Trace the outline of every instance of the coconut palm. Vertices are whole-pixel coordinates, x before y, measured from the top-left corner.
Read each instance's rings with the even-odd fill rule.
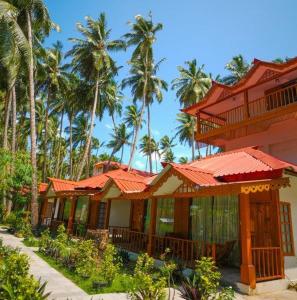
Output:
[[[167,135],[166,135],[161,138],[159,144],[160,142],[160,149],[162,152],[160,153],[164,154],[168,151],[173,150],[171,149],[177,145],[175,144],[174,143],[174,138],[171,138]]]
[[[241,54],[240,55],[234,56],[230,62],[226,64],[225,69],[229,71],[231,74],[224,77],[223,77],[222,81],[223,83],[228,85],[232,85],[236,83],[249,71],[250,67],[250,66],[245,60]]]
[[[146,105],[148,109],[148,137],[151,138],[150,123],[150,118],[149,107],[153,101],[153,97],[155,94],[160,102],[162,99],[162,95],[160,92],[161,88],[167,89],[165,82],[158,79],[154,80],[154,78],[158,69],[159,63],[154,66],[153,45],[156,39],[156,33],[162,29],[163,25],[160,23],[154,24],[151,15],[147,19],[139,15],[135,17],[135,23],[130,23],[131,27],[131,31],[123,36],[127,42],[127,46],[136,46],[132,54],[131,63],[131,70],[130,72],[132,76],[123,82],[123,86],[131,86],[133,95],[135,100],[142,100],[141,111],[141,115],[140,119],[142,120],[145,107]],[[140,126],[140,125],[136,128],[135,135],[135,142],[132,146],[128,169],[130,169],[133,162]],[[150,170],[152,173],[152,163],[151,154],[149,156]]]
[[[29,47],[28,56],[28,77],[29,89],[30,111],[30,143],[31,153],[32,175],[31,221],[34,228],[38,222],[38,208],[37,195],[38,191],[37,186],[37,172],[36,149],[36,133],[35,110],[35,93],[34,70],[34,62],[33,45],[35,42],[35,38],[37,35],[40,39],[48,35],[53,26],[47,8],[42,0],[10,0],[9,2],[15,6],[19,12],[18,17],[18,22],[20,25],[27,38]]]
[[[87,26],[85,26],[80,23],[77,24],[78,31],[82,34],[83,38],[74,38],[70,39],[74,44],[73,48],[67,54],[72,56],[72,61],[73,71],[78,73],[86,80],[93,83],[95,89],[94,94],[94,98],[92,108],[90,112],[90,127],[84,152],[76,178],[78,180],[79,180],[85,166],[89,152],[93,130],[98,100],[99,89],[103,83],[106,83],[106,75],[110,80],[110,73],[113,73],[117,70],[114,62],[110,56],[108,51],[113,51],[123,49],[125,45],[123,41],[117,40],[110,40],[110,36],[111,30],[107,28],[107,26],[105,14],[102,13],[96,21],[90,17],[86,17]]]
[[[141,138],[139,146],[140,153],[147,157],[147,163],[149,160],[149,158],[153,152],[156,156],[159,155],[159,146],[157,142],[152,138],[149,138],[148,135],[145,135]],[[147,170],[147,166],[146,164],[146,168]],[[157,157],[156,160],[157,162]]]
[[[186,68],[181,66],[178,67],[179,77],[172,81],[172,89],[176,90],[176,95],[179,100],[181,105],[185,107],[192,105],[200,101],[205,95],[209,89],[211,85],[211,80],[210,76],[205,73],[203,69],[204,69],[204,65],[198,67],[196,59],[191,60],[193,61],[186,61],[185,63],[187,67]]]
[[[121,123],[114,129],[112,134],[111,135],[111,140],[108,142],[107,147],[113,150],[112,151],[107,166],[107,170],[108,170],[112,159],[117,152],[121,151],[120,163],[122,163],[124,152],[124,146],[126,145],[130,145],[130,140],[132,133],[127,131],[127,128],[125,123]]]
[[[144,65],[142,60],[135,60],[131,62],[130,77],[124,79],[122,83],[123,88],[130,85],[133,95],[133,99],[135,103],[140,99],[142,102],[142,107],[140,113],[140,118],[142,121],[143,109],[147,106],[147,119],[148,137],[151,137],[150,105],[152,104],[155,98],[159,103],[163,100],[162,90],[167,90],[167,83],[163,80],[157,77],[156,75],[162,60],[155,65],[152,60],[149,65]],[[134,141],[136,146],[138,133],[140,126],[137,126],[135,132],[135,139]],[[136,147],[132,145],[132,148],[130,160],[133,159],[134,152]],[[152,172],[152,159],[150,154],[149,159],[150,172]],[[142,97],[145,89],[145,98]],[[151,153],[154,151],[152,149]]]
[[[188,162],[188,158],[186,157],[180,157],[179,159],[179,163],[182,164],[187,164]]]
[[[169,163],[173,162],[175,159],[175,157],[173,152],[170,148],[167,152],[166,150],[166,153],[165,153],[163,161]]]
[[[177,136],[182,144],[187,144],[191,147],[192,151],[192,160],[196,159],[195,158],[195,138],[194,134],[195,132],[196,120],[193,116],[183,113],[179,113],[177,116],[177,121],[178,121],[180,125],[176,128],[177,131],[175,136]],[[200,152],[199,155],[200,157]]]

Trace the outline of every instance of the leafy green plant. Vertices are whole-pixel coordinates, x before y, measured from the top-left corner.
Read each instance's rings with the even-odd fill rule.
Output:
[[[104,280],[105,280],[110,284],[111,284],[117,274],[119,273],[122,266],[122,262],[120,258],[117,254],[117,250],[116,249],[112,244],[108,244],[103,254],[102,260],[100,262],[99,268],[99,272],[102,276]]]
[[[117,251],[117,255],[119,256],[121,260],[124,265],[129,263],[130,261],[130,257],[128,252],[122,249],[118,249]]]
[[[4,246],[0,243],[0,258],[1,256],[0,265],[0,299],[9,299],[13,300],[17,299],[28,300],[38,300],[47,299],[49,293],[45,294],[45,289],[46,283],[42,284],[38,281],[34,279],[32,275],[29,275],[29,265],[28,258],[25,254],[21,254],[19,250]]]
[[[5,219],[5,224],[9,226],[9,231],[19,237],[29,237],[33,235],[31,225],[29,219],[29,215],[30,213],[26,211],[18,211],[14,212],[11,212]]]
[[[224,288],[221,290],[219,290],[219,282],[221,278],[221,275],[212,259],[213,258],[204,257],[197,261],[197,262],[194,274],[191,276],[183,279],[181,286],[179,289],[182,298],[188,300],[207,300],[212,299],[229,300],[234,299],[234,291],[230,288]]]
[[[145,253],[138,256],[134,272],[133,279],[133,284],[129,293],[129,297],[133,300],[160,300],[165,299],[165,290],[167,282],[167,276],[161,273],[162,272],[157,272],[154,266],[154,259],[149,256],[149,255]]]

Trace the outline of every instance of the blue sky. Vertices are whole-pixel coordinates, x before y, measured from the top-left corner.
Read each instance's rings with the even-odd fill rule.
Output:
[[[164,26],[163,32],[158,33],[155,48],[155,55],[156,59],[166,58],[158,75],[169,83],[178,76],[176,67],[191,59],[196,58],[200,64],[204,64],[206,71],[214,75],[225,74],[224,66],[233,56],[241,53],[249,62],[256,58],[264,60],[270,60],[280,57],[292,57],[297,55],[296,31],[297,25],[296,13],[297,9],[297,2],[293,0],[282,1],[278,0],[251,0],[247,1],[223,0],[206,1],[196,0],[86,0],[46,0],[53,21],[60,25],[61,33],[53,33],[47,40],[47,46],[58,40],[62,41],[66,51],[72,46],[68,38],[78,36],[75,25],[78,21],[83,22],[86,15],[96,18],[102,12],[106,12],[108,24],[112,31],[112,39],[118,39],[129,30],[128,21],[133,21],[135,15],[140,14],[146,16],[151,11],[155,22],[161,22]],[[170,90],[165,93],[162,104],[155,103],[152,108],[152,128],[154,136],[157,140],[165,134],[172,136],[177,125],[176,116],[180,108],[174,92]],[[101,123],[97,120],[94,135],[102,141],[107,141],[111,130],[111,122],[110,117],[106,116]],[[129,75],[129,69],[126,62],[130,59],[132,48],[127,51],[113,55],[114,59],[123,67],[120,72],[118,81]],[[190,155],[190,150],[177,142],[175,153],[177,157]],[[135,159],[135,167],[144,168],[146,160],[138,153]],[[131,104],[131,94],[126,89],[124,106]],[[126,149],[125,161],[128,161],[128,149]]]

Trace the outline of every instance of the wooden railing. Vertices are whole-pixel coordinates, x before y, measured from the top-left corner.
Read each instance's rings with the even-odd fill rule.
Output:
[[[278,279],[283,277],[282,259],[281,255],[281,251],[280,247],[253,247],[252,250],[252,255],[253,265],[255,266],[256,274],[256,281],[262,281],[274,279]]]
[[[172,258],[180,260],[186,265],[190,267],[194,267],[195,261],[202,257],[212,257],[215,261],[216,257],[216,249],[215,244],[209,244],[199,241],[190,240],[170,237],[162,237],[154,235],[153,238],[153,254],[156,258],[165,253],[166,249],[168,249],[171,251],[167,254]]]
[[[274,92],[268,94],[264,97],[253,100],[248,103],[248,108],[244,105],[239,106],[228,111],[210,117],[206,119],[201,120],[197,127],[198,133],[203,135],[213,131],[214,133],[218,128],[230,126],[234,124],[238,124],[248,119],[256,118],[263,115],[268,114],[281,109],[297,103],[297,84],[296,84],[278,90]]]
[[[51,224],[50,226],[51,230],[56,231],[58,227],[62,224],[64,224],[65,228],[67,228],[67,226],[66,222],[62,220],[57,220],[53,219],[51,220]]]
[[[148,235],[144,233],[135,231],[130,231],[130,230],[126,228],[115,227],[112,231],[112,242],[113,244],[129,251],[136,252],[146,252],[147,250],[148,239]]]
[[[165,253],[166,249],[168,249],[171,251],[167,254],[172,258],[180,260],[186,265],[190,267],[194,267],[195,261],[203,256],[212,257],[215,261],[216,255],[216,249],[215,244],[209,244],[198,241],[169,237],[162,237],[154,235],[152,237],[152,255],[156,258],[160,258],[161,255]],[[149,239],[149,235],[141,232],[131,231],[126,228],[121,228],[113,228],[112,235],[112,243],[121,248],[134,252],[147,252],[147,248]]]

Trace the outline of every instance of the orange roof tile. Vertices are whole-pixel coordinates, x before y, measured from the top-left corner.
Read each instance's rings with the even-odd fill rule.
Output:
[[[55,192],[65,191],[69,191],[74,190],[78,183],[74,181],[60,179],[54,178],[48,178],[52,184]]]
[[[48,188],[48,184],[46,183],[40,183],[39,186],[39,193],[42,193],[46,192],[47,188]]]

